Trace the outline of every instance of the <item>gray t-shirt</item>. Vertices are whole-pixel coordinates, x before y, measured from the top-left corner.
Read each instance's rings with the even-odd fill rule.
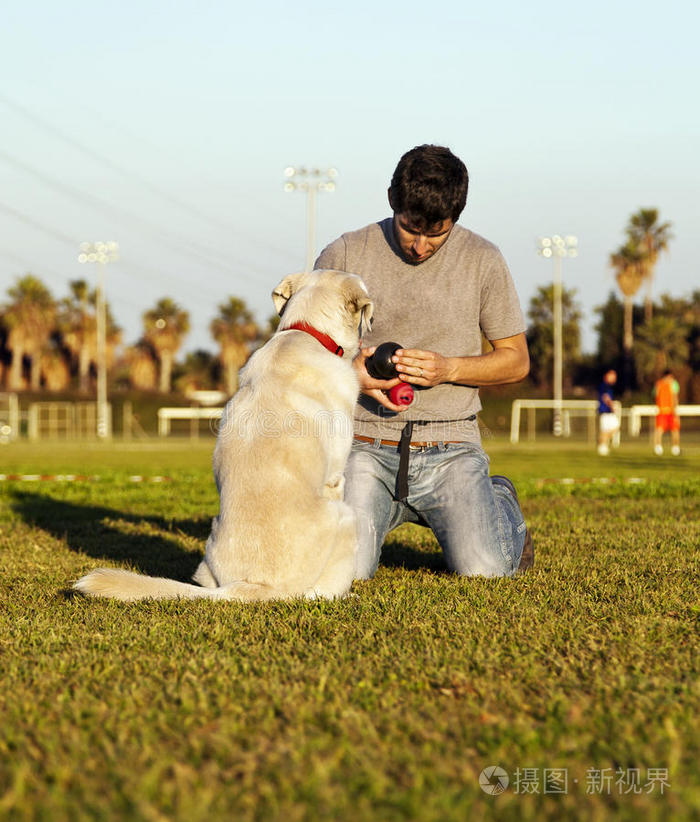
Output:
[[[445,356],[475,356],[482,354],[482,332],[490,341],[513,336],[524,331],[525,326],[517,294],[507,266],[498,248],[487,240],[459,225],[455,225],[446,241],[433,256],[416,266],[405,262],[394,237],[392,217],[343,235],[324,249],[315,264],[316,269],[334,269],[361,275],[375,304],[373,330],[363,337],[363,348],[394,340],[403,347],[435,351]],[[370,397],[361,393],[355,413],[355,431],[360,435],[397,440],[407,420],[415,420],[412,441],[438,440],[479,441],[477,422],[466,419],[482,409],[477,388],[453,384],[442,384],[431,388],[422,389],[417,386],[414,402],[400,414],[390,412]]]

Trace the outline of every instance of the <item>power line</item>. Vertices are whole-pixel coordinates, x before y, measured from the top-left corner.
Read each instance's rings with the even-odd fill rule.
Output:
[[[77,248],[79,244],[78,240],[44,225],[11,207],[0,203],[0,211],[10,215],[16,219],[57,239],[62,242],[67,243]]]
[[[61,278],[64,276],[42,264],[38,267],[32,262],[25,258],[20,256],[5,248],[0,248],[0,256],[18,265],[23,269],[25,273],[31,272],[35,272],[50,276],[54,278]]]
[[[214,218],[190,203],[179,198],[152,182],[135,171],[127,169],[109,158],[85,145],[35,114],[25,107],[0,94],[0,102],[42,130],[56,137],[91,159],[96,162],[123,176],[132,178],[145,188],[181,210],[193,215],[217,228],[224,228],[229,234],[236,231],[230,223]],[[287,252],[267,242],[256,242],[256,246],[263,247],[277,254],[286,256]]]
[[[196,299],[201,296],[203,291],[209,294],[214,302],[218,304],[223,298],[220,290],[210,286],[207,278],[194,283],[189,279],[175,271],[170,270],[167,276],[159,273],[147,267],[132,261],[128,257],[122,256],[123,265],[118,268],[120,274],[142,282],[144,277],[155,282],[162,280],[170,281],[175,279],[187,286],[190,296]],[[79,245],[78,240],[38,221],[11,207],[0,202],[0,211],[29,226],[71,247],[74,254]],[[119,299],[128,302],[131,302],[120,295]],[[134,302],[129,304],[138,307]],[[204,302],[199,303],[204,308]]]
[[[43,184],[77,201],[81,205],[89,204],[109,214],[113,218],[130,223],[143,232],[144,228],[159,237],[161,241],[169,245],[179,253],[185,254],[195,259],[199,262],[219,269],[230,275],[234,273],[231,264],[225,264],[215,259],[206,251],[197,250],[197,243],[182,244],[166,231],[155,224],[136,216],[93,195],[75,188],[46,174],[1,150],[0,158],[8,164],[39,180]],[[246,272],[235,272],[237,276],[250,277]],[[262,273],[262,269],[257,268],[258,273]],[[246,268],[255,268],[247,264]]]
[[[55,280],[65,280],[68,284],[71,279],[78,279],[75,274],[61,273],[35,260],[31,261],[12,252],[5,248],[0,248],[0,257],[19,265],[25,273],[32,273],[41,277],[47,276]],[[144,275],[152,279],[158,279],[157,275],[147,269],[136,265],[130,264],[125,267],[120,267],[119,275],[143,282]],[[112,294],[110,303],[119,302],[139,311],[143,311],[143,303],[137,301],[130,296],[133,292],[129,291],[125,294],[123,290]],[[209,304],[199,300],[199,305],[203,308],[209,308]]]

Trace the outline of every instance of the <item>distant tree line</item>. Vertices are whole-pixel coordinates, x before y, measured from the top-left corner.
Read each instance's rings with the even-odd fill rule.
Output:
[[[96,376],[97,350],[96,294],[83,279],[72,281],[68,296],[57,299],[38,277],[28,273],[7,290],[7,299],[0,307],[0,385],[10,391],[34,390],[63,391],[74,388],[82,392],[92,392]],[[112,383],[141,390],[166,392],[219,388],[232,395],[237,387],[238,372],[254,348],[270,336],[277,324],[277,317],[271,317],[263,329],[258,325],[243,300],[232,296],[220,305],[210,325],[210,333],[218,345],[218,356],[206,351],[190,352],[180,364],[174,360],[190,328],[189,314],[171,298],[164,297],[142,314],[143,330],[141,338],[117,355],[124,336],[106,305],[106,361]]]

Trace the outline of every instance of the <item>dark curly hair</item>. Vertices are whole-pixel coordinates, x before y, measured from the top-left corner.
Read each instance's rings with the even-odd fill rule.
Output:
[[[395,213],[405,214],[416,228],[425,228],[448,219],[457,221],[466,203],[469,179],[466,165],[446,147],[426,144],[411,149],[402,156],[394,172],[389,190],[390,205]]]

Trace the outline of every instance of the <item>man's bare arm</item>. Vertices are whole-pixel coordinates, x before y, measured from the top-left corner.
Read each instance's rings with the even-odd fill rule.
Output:
[[[446,357],[436,352],[413,349],[400,349],[393,358],[399,372],[404,380],[420,386],[430,387],[444,383],[452,383],[465,385],[484,386],[518,382],[526,377],[529,372],[530,363],[525,334],[521,333],[515,336],[491,341],[493,350],[485,354],[468,357]]]

